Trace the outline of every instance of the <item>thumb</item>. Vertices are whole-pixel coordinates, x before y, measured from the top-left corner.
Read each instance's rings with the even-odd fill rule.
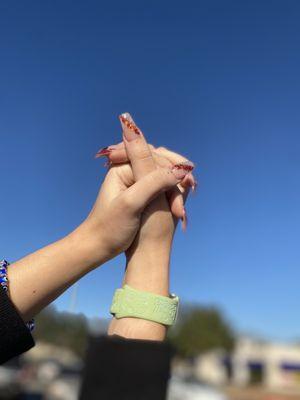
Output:
[[[186,175],[192,171],[194,166],[190,161],[174,165],[172,168],[160,168],[153,171],[146,175],[126,190],[122,195],[124,201],[127,207],[131,209],[132,212],[140,212],[156,197],[161,193],[177,185]]]

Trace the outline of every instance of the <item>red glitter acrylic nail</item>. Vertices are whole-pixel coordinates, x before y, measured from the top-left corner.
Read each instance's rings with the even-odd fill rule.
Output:
[[[103,156],[107,156],[116,148],[113,146],[108,146],[103,148],[102,148],[96,153],[95,158],[98,158]]]
[[[180,170],[179,169],[186,171],[187,173],[191,172],[194,168],[194,164],[192,162],[188,161],[180,163],[174,165],[173,168],[174,169]]]
[[[137,135],[141,135],[141,132],[134,122],[129,113],[123,113],[119,118],[124,127],[125,127],[131,131],[132,131]]]
[[[172,171],[176,178],[180,180],[181,180],[194,169],[194,165],[192,162],[188,161],[180,163],[179,163],[175,165],[172,167]]]

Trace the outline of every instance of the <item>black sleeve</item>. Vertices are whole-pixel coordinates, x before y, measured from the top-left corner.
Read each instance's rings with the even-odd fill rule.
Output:
[[[34,346],[34,341],[29,330],[2,287],[0,285],[0,364],[1,364],[18,355],[28,350]]]
[[[116,336],[104,336],[96,338],[91,338],[88,348],[82,386],[79,400],[165,400],[167,386],[170,370],[170,363],[172,355],[172,349],[169,344],[160,342],[139,340],[126,339]]]

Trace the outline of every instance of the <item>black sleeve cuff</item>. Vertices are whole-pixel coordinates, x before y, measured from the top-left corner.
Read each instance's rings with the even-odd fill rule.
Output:
[[[170,363],[172,355],[172,348],[168,343],[152,341],[127,339],[116,336],[103,336],[96,338],[91,338],[87,353],[85,370],[83,376],[83,382],[81,390],[80,400],[108,399],[129,400],[163,400],[165,399],[170,370]]]
[[[26,325],[20,316],[4,290],[0,286],[0,364],[1,364],[18,355],[28,350],[34,346],[34,341],[30,332]]]

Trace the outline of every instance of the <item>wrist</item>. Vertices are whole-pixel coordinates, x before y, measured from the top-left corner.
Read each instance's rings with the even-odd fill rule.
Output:
[[[166,334],[167,326],[173,325],[176,319],[178,304],[178,298],[173,296],[166,296],[156,295],[145,291],[141,291],[127,285],[125,285],[115,292],[110,309],[111,314],[115,316],[109,328],[109,334],[116,334],[131,338],[144,338],[156,340],[162,340]]]
[[[87,220],[86,220],[80,225],[66,237],[66,239],[81,263],[84,265],[87,270],[91,270],[101,265],[111,258],[109,253],[105,246],[104,242],[100,233],[99,235],[99,229],[95,229],[91,223]]]
[[[171,247],[171,241],[165,243],[154,241],[148,241],[141,244],[139,240],[138,247],[135,242],[126,254],[127,258],[127,266],[123,283],[128,285],[135,289],[164,296],[169,296],[169,267]],[[118,335],[126,338],[137,339],[156,340],[161,341],[165,338],[167,330],[166,326],[159,323],[142,319],[127,317],[129,318],[113,319],[111,322],[108,333],[110,335]]]
[[[136,318],[123,318],[118,320],[113,318],[109,326],[108,331],[108,335],[117,335],[129,339],[140,339],[147,340],[164,341],[167,331],[167,327],[161,324],[154,322]]]
[[[158,245],[153,247],[148,245],[144,247],[139,245],[139,247],[132,253],[134,254],[127,255],[127,266],[124,278],[124,284],[127,284],[132,287],[139,290],[146,291],[164,296],[169,296],[169,270],[171,246],[162,246]]]
[[[150,268],[156,266],[157,264],[161,264],[165,265],[169,263],[172,246],[172,240],[160,241],[142,241],[138,236],[129,249],[125,252],[126,258],[128,264],[142,263],[145,268],[150,267]]]

